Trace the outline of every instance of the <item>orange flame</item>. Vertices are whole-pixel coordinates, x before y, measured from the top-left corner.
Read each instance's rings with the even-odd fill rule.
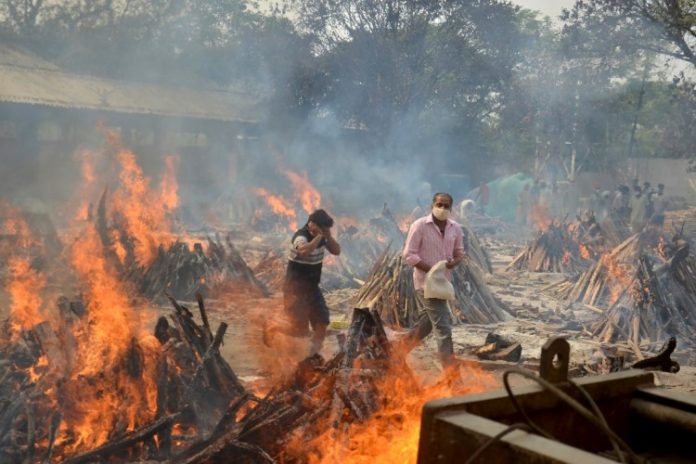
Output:
[[[29,258],[9,257],[8,265],[11,275],[7,287],[7,291],[10,296],[10,318],[13,337],[23,330],[27,330],[46,319],[42,316],[41,309],[43,302],[41,294],[46,284],[46,279],[43,274],[31,268]]]
[[[171,211],[176,209],[179,205],[178,186],[176,175],[175,163],[176,159],[173,155],[168,155],[164,157],[165,170],[161,177],[160,186],[160,198],[164,208]]]
[[[80,161],[82,180],[82,184],[80,189],[80,203],[77,211],[76,218],[79,221],[86,221],[89,216],[89,198],[96,193],[94,191],[97,181],[96,170],[96,158],[94,153],[87,151],[82,151],[76,155]]]
[[[548,229],[552,222],[552,220],[549,215],[549,208],[545,205],[540,203],[532,206],[529,213],[529,222],[538,230],[543,232]]]
[[[123,220],[124,229],[134,242],[136,262],[145,266],[151,263],[156,256],[159,240],[162,236],[171,237],[171,227],[167,214],[169,210],[168,206],[179,202],[167,196],[168,203],[162,203],[163,196],[150,188],[150,179],[144,175],[134,153],[128,150],[121,150],[117,156],[121,170],[119,177],[119,187],[114,193],[112,200],[112,206]],[[165,186],[171,195],[171,179]]]
[[[292,185],[294,194],[299,200],[305,212],[309,214],[320,207],[321,201],[321,195],[317,189],[310,182],[306,173],[299,174],[289,170],[285,170],[284,174],[290,181]]]
[[[63,388],[64,419],[59,432],[59,441],[71,452],[92,448],[106,442],[114,431],[113,424],[125,421],[125,430],[130,431],[152,419],[156,410],[155,355],[159,342],[145,331],[144,309],[137,310],[132,307],[127,292],[105,259],[101,243],[95,228],[91,225],[87,232],[71,249],[71,262],[84,288],[86,299],[89,303],[87,319],[76,334],[78,341],[75,358],[80,361],[70,373],[69,380]],[[126,366],[132,363],[139,363],[142,358],[142,373],[129,372]]]
[[[471,365],[459,372],[449,371],[434,385],[424,386],[421,379],[415,383],[405,380],[402,372],[395,369],[390,370],[378,387],[382,400],[382,407],[369,419],[363,423],[355,423],[345,430],[334,429],[329,423],[322,427],[326,431],[307,445],[305,437],[298,437],[296,445],[306,457],[306,462],[313,464],[355,464],[390,463],[415,463],[417,455],[422,407],[426,401],[458,395],[485,391],[497,387],[497,382],[491,374],[483,371],[475,365]]]
[[[611,254],[602,255],[601,263],[606,270],[606,272],[610,279],[607,284],[610,295],[609,302],[611,306],[619,299],[624,290],[630,286],[632,278],[627,268],[619,263]]]
[[[42,273],[32,267],[31,263],[30,248],[40,247],[40,241],[35,240],[28,225],[17,209],[8,204],[1,204],[1,208],[5,220],[0,231],[2,234],[13,238],[13,243],[8,246],[7,267],[10,273],[6,285],[6,290],[10,299],[10,319],[11,335],[14,340],[22,330],[28,330],[45,319],[41,313],[41,309],[43,302],[42,293],[46,285],[46,278]]]
[[[297,218],[296,213],[291,204],[282,197],[277,195],[274,195],[262,188],[257,188],[253,190],[258,196],[264,199],[274,213],[282,216],[288,219],[289,227],[293,230],[297,229]]]

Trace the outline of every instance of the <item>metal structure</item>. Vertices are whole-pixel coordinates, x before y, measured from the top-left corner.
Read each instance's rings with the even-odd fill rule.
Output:
[[[516,387],[513,393],[518,404],[531,421],[554,438],[549,438],[523,430],[513,430],[500,437],[511,425],[527,421],[505,390],[427,402],[423,409],[418,459],[418,464],[463,463],[483,446],[488,446],[474,462],[490,463],[611,463],[620,459],[612,450],[612,442],[605,432],[580,414],[559,397],[539,384]],[[586,391],[599,408],[609,428],[640,457],[649,457],[651,461],[667,463],[692,462],[696,457],[693,444],[696,437],[696,397],[676,393],[655,387],[653,374],[639,369],[573,380]],[[551,339],[542,349],[540,377],[586,407],[588,403],[578,388],[570,383],[567,377],[569,346],[565,339]]]

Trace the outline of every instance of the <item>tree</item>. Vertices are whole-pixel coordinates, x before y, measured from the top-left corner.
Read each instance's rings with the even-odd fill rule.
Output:
[[[636,51],[648,51],[696,64],[696,1],[692,0],[579,0],[571,10],[564,11],[562,18],[565,23],[565,29],[568,34],[584,34],[590,32],[596,40],[585,42],[586,46],[600,46],[606,50],[607,45],[615,51],[623,53],[632,53]]]
[[[515,68],[522,59],[521,51],[528,39],[518,20],[520,9],[505,1],[485,0],[473,2],[460,0],[420,1],[386,0],[353,0],[342,2],[327,0],[300,0],[298,16],[302,27],[311,37],[326,79],[326,94],[320,95],[317,105],[335,113],[344,124],[365,128],[391,153],[407,158],[416,153],[430,153],[432,162],[447,159],[471,168],[474,161],[482,158],[487,147],[485,132],[495,121],[511,88]]]

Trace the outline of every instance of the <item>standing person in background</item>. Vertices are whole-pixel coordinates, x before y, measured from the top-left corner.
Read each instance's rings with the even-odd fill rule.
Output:
[[[490,198],[490,189],[486,182],[481,182],[476,196],[474,199],[479,205],[479,211],[484,214]]]
[[[653,197],[654,210],[654,214],[664,214],[667,208],[668,204],[667,200],[664,194],[665,185],[661,183],[657,186],[658,188]]]
[[[629,187],[625,185],[620,185],[618,188],[612,203],[612,213],[616,219],[625,224],[630,220],[631,210],[630,204],[631,200]]]
[[[437,193],[433,198],[430,214],[415,221],[410,227],[403,251],[403,257],[407,264],[413,267],[413,278],[419,309],[418,319],[414,327],[409,333],[405,340],[409,348],[413,348],[432,331],[435,333],[440,359],[445,368],[454,365],[454,358],[450,312],[447,301],[435,298],[425,298],[424,289],[426,275],[434,265],[441,261],[446,261],[447,277],[451,280],[451,270],[457,267],[464,259],[463,231],[460,225],[450,218],[453,200],[449,193]]]
[[[530,188],[529,184],[525,184],[522,190],[518,195],[517,207],[516,212],[516,223],[521,226],[526,226],[528,217],[530,205]]]
[[[598,183],[593,183],[593,191],[590,197],[589,202],[589,209],[597,216],[601,208],[602,198],[602,193]]]
[[[647,195],[644,195],[640,187],[637,187],[634,191],[634,195],[631,201],[631,218],[630,220],[632,232],[635,233],[640,232],[645,224],[647,208]]]
[[[341,251],[340,246],[330,232],[335,222],[328,213],[321,208],[311,213],[306,224],[292,236],[283,290],[285,312],[290,324],[287,329],[278,327],[274,330],[296,337],[305,337],[309,335],[309,327],[313,330],[310,355],[320,352],[330,320],[327,306],[320,287],[323,260],[326,248],[332,255],[339,255]],[[263,334],[265,345],[270,346],[271,329],[265,325]]]

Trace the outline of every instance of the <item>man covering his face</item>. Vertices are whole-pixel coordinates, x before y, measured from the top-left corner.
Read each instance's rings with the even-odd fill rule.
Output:
[[[319,209],[310,214],[306,224],[293,234],[288,252],[288,262],[283,289],[284,297],[284,308],[290,323],[289,330],[275,329],[299,337],[308,336],[310,326],[313,332],[310,355],[319,352],[323,343],[329,322],[329,312],[323,295],[319,286],[321,280],[322,266],[325,250],[334,255],[339,255],[341,250],[331,232],[334,222],[324,209]],[[264,329],[264,343],[270,344],[270,330],[267,325]]]

